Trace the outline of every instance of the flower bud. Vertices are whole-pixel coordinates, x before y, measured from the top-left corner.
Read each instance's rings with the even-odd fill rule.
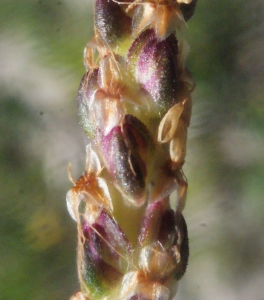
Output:
[[[95,23],[96,29],[98,33],[101,37],[106,45],[113,47],[119,45],[131,32],[131,24],[132,20],[126,14],[122,9],[119,4],[114,1],[102,0],[96,0],[95,9]]]
[[[84,295],[87,290],[91,296],[99,299],[110,289],[114,289],[114,286],[118,284],[122,280],[123,274],[131,261],[131,246],[121,229],[112,217],[103,210],[93,225],[86,222],[85,221],[82,227],[83,233],[83,239],[79,246],[82,254],[81,269],[81,275],[83,287],[82,288]]]
[[[136,206],[141,206],[145,201],[145,188],[146,168],[145,164],[140,155],[137,149],[130,149],[126,144],[124,135],[121,130],[121,127],[115,126],[108,135],[103,137],[102,144],[104,158],[109,170],[115,181],[116,187],[122,191],[124,195],[130,203]]]
[[[161,244],[163,248],[167,249],[173,245],[176,237],[176,233],[174,215],[175,214],[173,210],[169,208],[168,199],[164,199],[151,204],[147,207],[145,215],[142,222],[141,230],[139,236],[139,242],[142,247],[156,242],[157,240]]]
[[[148,93],[152,96],[153,100],[160,110],[160,114],[165,113],[168,108],[174,103],[178,102],[177,97],[179,90],[179,81],[180,75],[178,71],[177,55],[178,51],[177,41],[175,36],[171,35],[164,40],[159,42],[153,30],[146,30],[136,39],[129,50],[128,59],[128,65],[134,73],[137,80]]]
[[[144,272],[148,274],[147,277],[156,280],[161,276],[161,278],[169,277],[172,272],[175,278],[180,279],[183,275],[186,269],[189,254],[188,245],[188,236],[186,224],[182,214],[180,213],[176,213],[170,208],[167,200],[164,199],[148,206],[146,210],[146,213],[143,219],[141,230],[139,236],[139,242],[141,247],[140,258],[140,266]]]

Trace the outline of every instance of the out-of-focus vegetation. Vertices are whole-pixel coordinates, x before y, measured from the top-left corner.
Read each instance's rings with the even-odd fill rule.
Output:
[[[71,184],[67,178],[67,164],[72,161],[75,178],[83,171],[85,156],[85,139],[79,126],[75,105],[76,92],[84,69],[82,65],[82,51],[86,43],[92,35],[93,23],[91,0],[0,1],[0,106],[0,163],[1,188],[0,203],[0,299],[59,300],[68,299],[72,293],[78,290],[75,257],[76,240],[75,227],[66,210],[65,195]],[[187,273],[180,283],[177,300],[232,300],[263,299],[264,262],[263,256],[264,242],[264,206],[262,202],[264,193],[264,86],[263,82],[264,68],[264,2],[260,0],[251,1],[199,0],[194,18],[188,24],[187,38],[191,47],[188,65],[196,81],[197,87],[193,95],[194,105],[185,171],[189,181],[189,193],[185,216],[189,225],[191,255]]]

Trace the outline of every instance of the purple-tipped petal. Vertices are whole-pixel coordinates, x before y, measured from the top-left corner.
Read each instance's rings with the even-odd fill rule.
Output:
[[[120,227],[114,219],[108,214],[104,211],[103,210],[97,221],[98,224],[104,228],[106,236],[105,235],[105,240],[110,244],[112,248],[109,247],[109,249],[113,255],[123,261],[122,265],[126,265],[129,264],[131,258],[130,256],[132,253],[132,249],[131,245],[126,236]]]
[[[83,285],[83,290],[87,290],[95,297],[102,297],[109,288],[113,288],[115,285],[119,284],[122,279],[123,275],[131,261],[131,246],[122,230],[109,214],[104,211],[102,211],[95,223],[91,225],[86,222],[83,225],[83,236],[84,238],[82,252],[83,250],[82,273]]]
[[[103,149],[103,153],[105,160],[110,172],[115,180],[117,187],[123,191],[125,195],[132,204],[136,206],[140,206],[144,203],[146,168],[145,164],[137,151],[134,151],[128,148],[125,142],[124,136],[121,130],[121,127],[115,126],[108,135],[103,137],[102,145]]]
[[[177,102],[177,97],[179,93],[180,82],[179,80],[180,76],[178,68],[177,57],[178,50],[177,41],[174,35],[171,35],[160,43],[152,30],[145,30],[135,41],[129,50],[128,61],[128,65],[130,65],[133,71],[133,64],[135,67],[134,71],[137,79],[144,89],[149,92],[156,104],[160,108],[160,112],[164,113],[172,104]]]
[[[175,214],[173,210],[169,208],[168,201],[163,199],[163,200],[154,203],[149,205],[146,210],[146,213],[143,219],[142,224],[141,230],[139,236],[139,243],[143,246],[150,244],[157,241],[162,244],[164,248],[168,248],[172,246],[175,242],[177,235],[175,227]]]

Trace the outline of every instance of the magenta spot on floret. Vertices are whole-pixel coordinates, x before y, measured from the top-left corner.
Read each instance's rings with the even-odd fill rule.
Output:
[[[108,165],[110,172],[112,172],[115,170],[115,166],[116,162],[114,158],[115,158],[114,152],[118,149],[115,148],[116,144],[116,143],[115,139],[119,137],[122,133],[121,132],[121,127],[119,126],[115,126],[107,135],[102,137],[102,149],[104,157]]]

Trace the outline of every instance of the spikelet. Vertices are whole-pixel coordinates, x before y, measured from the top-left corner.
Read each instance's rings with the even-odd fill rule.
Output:
[[[196,0],[95,0],[95,35],[85,48],[84,61],[86,72],[80,84],[77,103],[81,126],[90,139],[90,143],[86,149],[86,170],[76,182],[73,178],[69,169],[69,176],[74,186],[67,194],[67,206],[70,214],[77,223],[78,235],[78,269],[81,291],[72,296],[71,300],[170,300],[175,296],[178,282],[185,272],[189,253],[187,228],[182,212],[185,205],[187,189],[187,181],[182,170],[186,153],[187,129],[190,123],[192,101],[190,94],[194,87],[193,79],[184,64],[188,53],[188,45],[182,36],[188,20],[193,14],[196,4]],[[170,196],[173,191],[177,191],[176,207],[171,207]]]

